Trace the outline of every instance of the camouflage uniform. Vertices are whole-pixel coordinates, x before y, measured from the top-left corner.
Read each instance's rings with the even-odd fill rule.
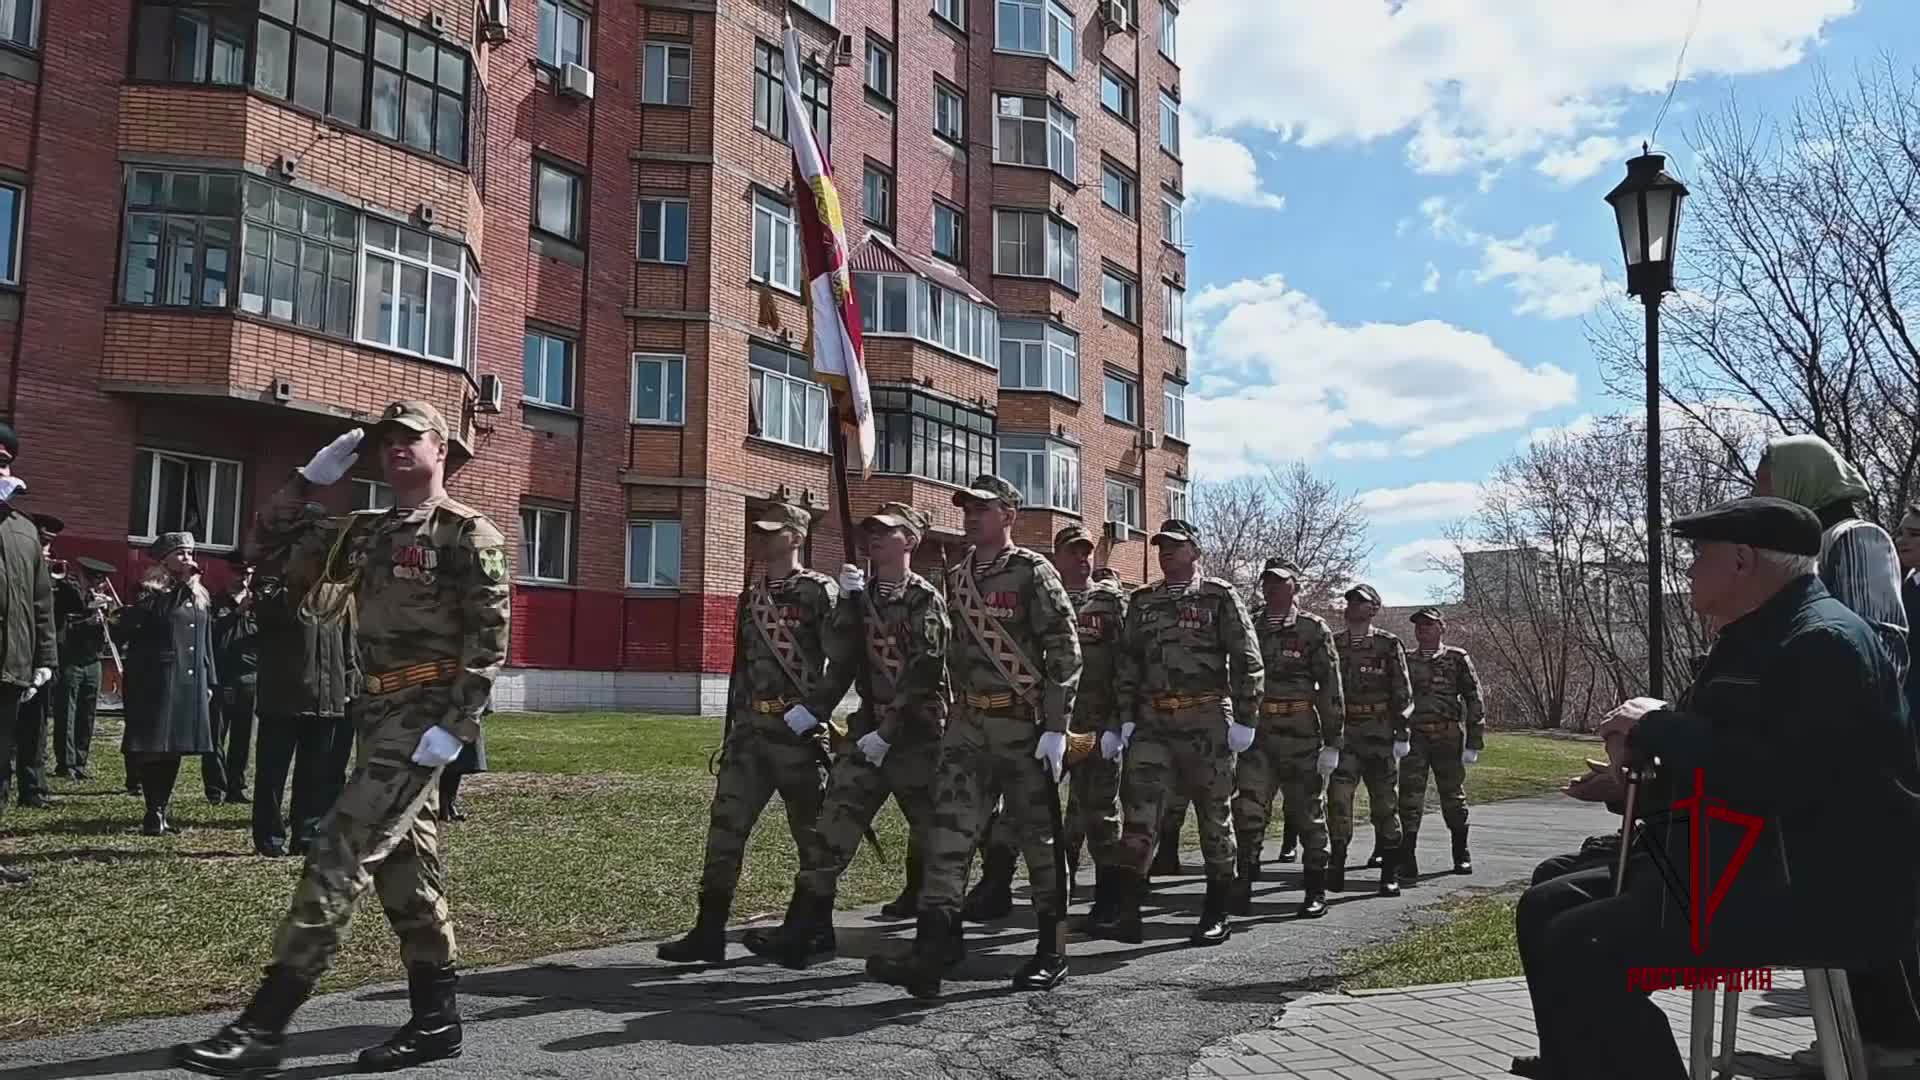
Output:
[[[1407,712],[1412,702],[1404,647],[1399,638],[1386,630],[1370,626],[1364,637],[1356,640],[1349,634],[1337,640],[1346,717],[1343,752],[1328,789],[1328,824],[1335,856],[1341,860],[1353,834],[1352,814],[1355,789],[1362,781],[1366,784],[1377,842],[1383,851],[1397,849],[1402,839],[1397,809],[1397,770],[1391,744],[1407,738]]]
[[[1305,841],[1304,867],[1311,872],[1325,867],[1328,855],[1325,786],[1316,766],[1320,749],[1342,747],[1345,718],[1340,668],[1332,629],[1320,617],[1297,609],[1271,619],[1264,605],[1252,614],[1266,670],[1265,696],[1260,704],[1261,730],[1252,749],[1238,758],[1233,815],[1243,872],[1257,872],[1275,794],[1284,792],[1284,813]]]
[[[1414,703],[1409,754],[1401,761],[1398,814],[1406,840],[1402,850],[1410,854],[1420,826],[1429,767],[1439,788],[1443,820],[1456,838],[1456,863],[1464,850],[1469,815],[1464,791],[1465,767],[1462,762],[1462,749],[1481,750],[1484,742],[1484,714],[1477,675],[1470,656],[1461,648],[1443,644],[1435,654],[1417,650],[1407,658]],[[1439,614],[1428,608],[1415,614],[1415,620]]]

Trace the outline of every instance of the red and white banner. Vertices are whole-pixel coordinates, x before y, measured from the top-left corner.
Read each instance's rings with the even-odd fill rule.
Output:
[[[861,320],[849,270],[849,251],[841,205],[827,159],[819,144],[801,94],[800,39],[797,31],[788,23],[784,38],[784,84],[789,140],[793,150],[795,202],[813,322],[813,367],[818,377],[839,392],[834,396],[841,409],[840,422],[856,428],[862,476],[870,475],[875,449],[875,434],[869,385],[864,367]]]

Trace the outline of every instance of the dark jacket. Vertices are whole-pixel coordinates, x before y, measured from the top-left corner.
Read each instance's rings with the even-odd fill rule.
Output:
[[[106,650],[106,623],[93,618],[92,597],[73,573],[69,573],[53,582],[56,623],[59,629],[58,652],[61,666],[84,666],[97,662]]]
[[[1913,637],[1920,637],[1920,582],[1916,582],[1915,576],[1905,576],[1902,582],[1902,600],[1907,613],[1909,632]],[[1907,701],[1910,721],[1920,724],[1920,657],[1916,657],[1907,667],[1905,681],[1905,694]],[[1910,652],[1920,652],[1920,648],[1910,644]]]
[[[21,686],[30,685],[35,668],[57,668],[57,648],[51,580],[37,528],[30,518],[0,503],[0,682]]]
[[[218,598],[215,602],[213,637],[220,687],[253,687],[256,682],[259,631],[256,616],[251,607],[243,609],[235,598],[229,595]]]
[[[133,604],[123,609],[115,632],[126,642],[124,697],[125,721],[124,753],[195,754],[213,752],[209,707],[210,689],[217,683],[213,653],[211,612],[191,602],[191,594],[184,588],[145,591]]]
[[[1790,584],[1754,612],[1723,629],[1695,683],[1675,708],[1645,715],[1628,739],[1632,751],[1659,757],[1659,779],[1648,793],[1649,836],[1668,853],[1680,885],[1690,890],[1691,809],[1657,812],[1696,794],[1696,776],[1710,803],[1763,819],[1758,839],[1706,928],[1712,963],[1859,968],[1882,959],[1901,941],[1912,941],[1920,898],[1920,867],[1910,854],[1920,843],[1920,762],[1900,677],[1873,627],[1830,594],[1817,577],[1807,576]],[[1707,889],[1720,882],[1746,830],[1711,820],[1705,823]]]
[[[299,616],[299,599],[278,581],[269,579],[258,584],[254,608],[259,630],[259,674],[255,707],[261,716],[288,717],[305,715],[335,717],[344,715],[347,701],[355,691],[358,677],[349,626],[345,619],[338,624],[316,623]]]

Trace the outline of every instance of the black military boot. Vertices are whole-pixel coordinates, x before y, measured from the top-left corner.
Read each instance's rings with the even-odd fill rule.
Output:
[[[1416,848],[1417,833],[1412,831],[1403,831],[1403,840],[1399,850],[1399,865],[1397,875],[1398,881],[1409,885],[1417,883],[1418,871]]]
[[[1090,921],[1085,931],[1089,936],[1131,944],[1140,944],[1143,939],[1140,910],[1140,903],[1144,882],[1138,873],[1126,867],[1114,867],[1109,870],[1109,887],[1111,894],[1111,906],[1102,918]]]
[[[1344,892],[1346,863],[1348,848],[1346,844],[1334,844],[1331,848],[1326,874],[1326,886],[1329,892]]]
[[[819,896],[797,889],[790,902],[781,926],[769,932],[750,931],[742,937],[742,944],[755,955],[774,960],[790,969],[805,970],[813,961],[832,958],[837,953],[837,939],[832,920],[833,894]]]
[[[657,950],[658,959],[672,963],[718,963],[724,961],[726,952],[725,929],[731,906],[732,893],[713,892],[701,894],[696,924],[682,939],[660,945]]]
[[[1084,933],[1091,933],[1092,927],[1110,920],[1114,904],[1113,872],[1111,868],[1096,864],[1094,870],[1095,878],[1091,906],[1086,915],[1078,920],[1075,929]]]
[[[285,1056],[284,1032],[294,1013],[312,992],[313,983],[279,967],[272,967],[241,1016],[211,1037],[196,1043],[175,1045],[171,1056],[175,1066],[212,1076],[263,1077],[277,1072]]]
[[[1005,918],[1012,913],[1012,883],[1015,870],[1016,858],[1012,852],[987,847],[982,854],[982,876],[965,898],[960,911],[961,919],[976,922],[990,922]]]
[[[1398,874],[1401,864],[1398,849],[1392,848],[1381,848],[1380,881],[1378,895],[1382,897],[1398,897],[1401,891],[1398,881]]]
[[[1252,890],[1259,877],[1259,863],[1258,856],[1244,838],[1241,842],[1237,877],[1228,885],[1225,910],[1227,914],[1244,917],[1251,915],[1251,900]]]
[[[1232,881],[1209,875],[1201,917],[1190,937],[1190,944],[1196,946],[1213,946],[1225,943],[1232,935],[1226,912],[1228,896]]]
[[[1035,954],[1014,976],[1012,985],[1015,990],[1045,991],[1051,990],[1065,980],[1067,973],[1067,961],[1065,951],[1065,933],[1060,916],[1042,913],[1038,917],[1038,932]]]
[[[429,1062],[460,1057],[462,1050],[462,1030],[455,994],[457,976],[453,967],[419,967],[409,968],[409,995],[412,1012],[410,1020],[384,1043],[360,1052],[356,1068],[361,1072],[386,1072],[415,1067]]]
[[[1179,876],[1182,871],[1180,860],[1180,846],[1184,827],[1185,815],[1184,811],[1173,824],[1161,832],[1154,857],[1149,870],[1149,877]]]
[[[1468,826],[1464,824],[1452,830],[1452,852],[1454,874],[1470,874],[1474,871],[1468,847]]]
[[[1289,863],[1296,861],[1298,850],[1298,833],[1292,822],[1286,822],[1283,827],[1283,840],[1278,856],[1278,862]]]
[[[1326,893],[1327,869],[1323,868],[1305,868],[1303,876],[1304,896],[1296,916],[1304,918],[1319,918],[1327,913]]]
[[[902,892],[879,910],[885,917],[903,919],[916,917],[918,913],[923,864],[917,846],[910,846],[905,867],[906,879]]]
[[[948,968],[947,958],[953,949],[954,927],[958,922],[953,914],[936,910],[923,910],[917,918],[915,939],[909,951],[901,954],[875,956],[868,959],[866,968],[869,976],[885,983],[902,987],[916,999],[938,999],[943,974]]]
[[[1371,869],[1379,868],[1382,864],[1383,852],[1384,849],[1376,842],[1372,852],[1369,856],[1364,868]]]

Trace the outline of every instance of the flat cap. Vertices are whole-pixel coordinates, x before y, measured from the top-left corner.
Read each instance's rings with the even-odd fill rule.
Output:
[[[903,502],[891,501],[883,504],[878,511],[862,520],[861,527],[877,526],[884,529],[899,528],[907,529],[916,539],[924,534],[931,523],[930,516]]]
[[[1162,521],[1158,529],[1150,539],[1150,543],[1156,545],[1166,542],[1197,542],[1200,534],[1198,529],[1189,522],[1179,519],[1167,519]]]
[[[1057,551],[1074,544],[1084,544],[1091,548],[1098,546],[1085,527],[1079,524],[1069,524],[1058,531],[1053,538],[1053,547]]]
[[[449,437],[449,429],[445,418],[432,404],[421,400],[406,400],[392,403],[383,411],[380,421],[374,426],[376,430],[380,427],[388,425],[397,425],[419,433],[434,432],[444,441]]]
[[[117,573],[117,569],[113,564],[97,559],[84,556],[74,560],[90,573],[102,577],[109,577]]]
[[[1276,556],[1266,560],[1261,576],[1263,578],[1270,576],[1294,581],[1299,576],[1300,570],[1296,564],[1283,557]]]
[[[178,550],[195,548],[195,540],[190,532],[178,531],[161,534],[149,548],[149,554],[156,561],[164,559]]]
[[[62,533],[65,528],[64,520],[50,513],[34,513],[29,516],[40,532],[46,536],[56,536]]]
[[[756,514],[752,522],[752,528],[764,532],[774,532],[790,528],[795,529],[804,535],[810,531],[811,516],[805,508],[788,502],[776,500],[768,503]]]
[[[1365,583],[1353,585],[1344,595],[1344,599],[1350,601],[1358,600],[1380,606],[1382,602],[1379,594],[1375,588]]]
[[[990,502],[999,501],[1007,508],[1017,510],[1022,506],[1022,498],[1017,488],[1004,478],[990,474],[983,474],[974,478],[968,486],[955,493],[952,500],[955,507],[964,507],[968,501]]]
[[[1428,623],[1444,623],[1444,617],[1439,607],[1429,606],[1420,608],[1412,613],[1409,618],[1410,622],[1415,624]]]
[[[1674,520],[1669,527],[1674,536],[1698,542],[1726,542],[1798,555],[1817,556],[1820,552],[1823,531],[1819,519],[1813,511],[1780,497],[1751,496],[1730,501],[1704,511]]]

